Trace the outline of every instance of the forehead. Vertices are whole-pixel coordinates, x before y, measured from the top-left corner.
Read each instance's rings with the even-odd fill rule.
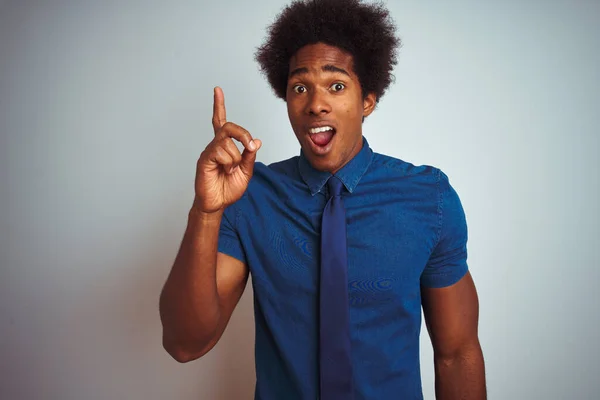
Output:
[[[337,47],[321,43],[307,45],[298,50],[290,60],[290,71],[295,69],[304,67],[310,70],[320,70],[322,66],[327,65],[337,66],[347,70],[350,73],[352,73],[353,58],[351,54]]]

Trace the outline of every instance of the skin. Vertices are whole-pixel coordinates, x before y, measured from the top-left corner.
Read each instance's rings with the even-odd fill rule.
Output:
[[[161,294],[159,307],[163,331],[163,345],[169,354],[179,362],[187,362],[197,359],[212,349],[220,339],[245,288],[249,273],[247,265],[232,257],[217,252],[219,231],[224,209],[241,198],[252,176],[256,154],[262,143],[243,128],[227,121],[224,97],[221,88],[214,88],[213,126],[215,137],[202,153],[197,163],[194,202],[188,216],[188,224],[176,259]],[[353,70],[353,60],[351,55],[337,48],[319,43],[301,48],[291,59],[286,100],[290,123],[307,159],[315,169],[335,173],[354,157],[362,148],[362,119],[373,112],[376,102],[375,94],[362,94],[359,80]],[[422,288],[422,301],[426,324],[433,344],[436,381],[436,399],[441,400],[481,400],[486,398],[484,364],[477,331],[479,308],[477,294],[471,275],[467,273],[460,281],[449,287],[438,289]],[[320,148],[312,143],[308,129],[316,124],[333,126],[336,130],[332,140],[327,146]],[[245,149],[241,154],[233,140],[241,142]]]
[[[471,274],[467,273],[464,277],[455,284],[445,288],[422,288],[422,303],[426,325],[430,336],[434,351],[435,384],[436,400],[486,400],[485,372],[484,361],[478,337],[478,328],[479,306],[477,293]]]
[[[242,127],[227,121],[223,90],[215,87],[212,125],[215,136],[202,153],[197,163],[195,185],[195,198],[188,216],[188,222],[178,254],[160,296],[159,308],[163,331],[163,347],[178,362],[187,362],[197,359],[212,349],[221,337],[234,309],[243,293],[248,277],[248,269],[246,265],[233,257],[217,252],[219,231],[224,209],[239,200],[245,191],[252,176],[256,154],[262,143]],[[235,144],[234,139],[242,143],[245,149],[241,154]]]
[[[286,98],[289,121],[307,159],[315,169],[335,173],[354,157],[362,149],[362,119],[371,114],[376,104],[376,97],[372,92],[363,97],[358,76],[354,73],[352,56],[338,48],[320,43],[303,47],[291,58]],[[310,138],[308,130],[313,125],[331,125],[337,130],[331,142],[324,150],[316,147]]]

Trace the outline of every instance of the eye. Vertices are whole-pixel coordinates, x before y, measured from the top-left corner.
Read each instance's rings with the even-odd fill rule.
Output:
[[[330,88],[335,92],[341,91],[341,90],[345,89],[345,85],[341,83],[334,83]]]
[[[299,94],[306,92],[306,87],[305,87],[301,85],[296,85],[293,87],[293,91]]]

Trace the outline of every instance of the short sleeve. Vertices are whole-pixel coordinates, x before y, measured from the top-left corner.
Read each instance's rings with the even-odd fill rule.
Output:
[[[236,228],[236,209],[234,204],[225,209],[221,223],[218,242],[218,252],[220,252],[231,256],[245,263],[246,263],[246,259],[245,255],[239,234]]]
[[[447,287],[459,281],[468,272],[467,257],[467,240],[468,236],[466,219],[464,211],[458,195],[449,182],[448,178],[443,172],[439,171],[438,188],[438,216],[439,220],[438,239],[421,277],[421,284],[426,287],[435,288]]]

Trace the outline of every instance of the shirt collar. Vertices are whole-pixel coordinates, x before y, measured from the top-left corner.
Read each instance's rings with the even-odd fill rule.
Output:
[[[363,136],[363,144],[361,149],[357,155],[353,158],[334,175],[339,178],[350,193],[352,193],[362,177],[367,170],[372,160],[373,153],[366,139]],[[299,171],[302,178],[310,190],[312,196],[322,191],[325,184],[332,175],[330,172],[317,170],[312,167],[304,155],[302,150],[299,159]]]

